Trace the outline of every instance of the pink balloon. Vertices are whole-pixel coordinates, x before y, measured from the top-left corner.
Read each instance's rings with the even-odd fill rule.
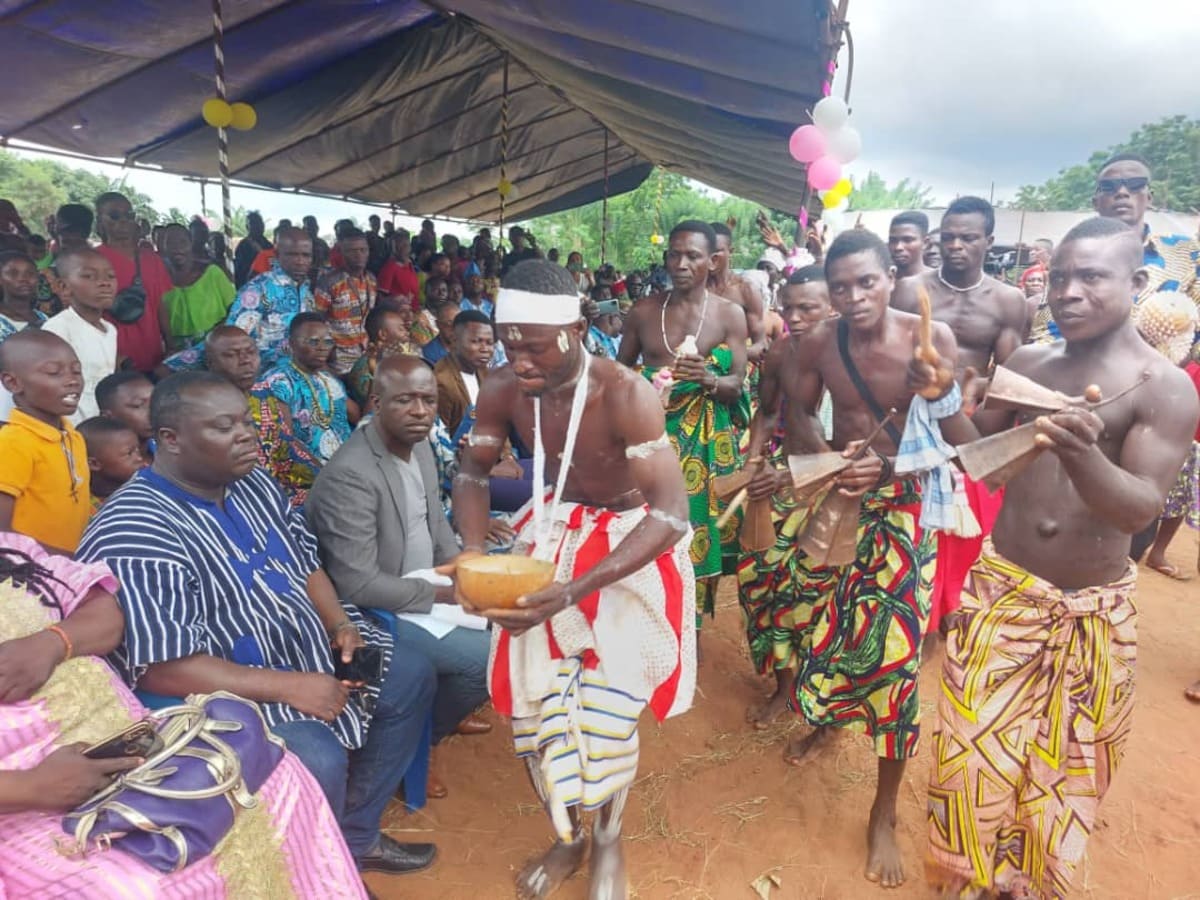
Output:
[[[827,190],[835,186],[841,178],[841,164],[834,158],[830,156],[822,156],[808,165],[807,176],[809,185],[815,190]]]
[[[810,163],[824,155],[826,151],[826,139],[824,134],[813,124],[799,126],[793,133],[789,142],[790,153],[797,162],[804,163]]]

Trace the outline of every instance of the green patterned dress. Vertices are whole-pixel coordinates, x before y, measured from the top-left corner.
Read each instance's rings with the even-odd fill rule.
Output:
[[[725,404],[709,395],[695,382],[679,381],[672,387],[666,410],[666,431],[680,461],[689,498],[689,516],[693,531],[690,555],[697,581],[735,573],[740,552],[738,542],[740,519],[735,516],[719,532],[715,523],[723,508],[712,489],[712,478],[738,471],[741,465],[738,443],[739,431],[747,427],[749,420],[748,396],[743,392],[735,404]],[[707,369],[718,377],[728,376],[732,370],[733,353],[724,343],[709,351]],[[713,613],[713,590],[700,592],[704,608],[697,608],[697,617]],[[646,366],[641,372],[650,382],[662,367]]]

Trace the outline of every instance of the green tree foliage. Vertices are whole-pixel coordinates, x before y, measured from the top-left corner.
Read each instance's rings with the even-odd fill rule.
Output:
[[[1149,161],[1153,178],[1152,188],[1156,207],[1188,212],[1200,208],[1200,120],[1178,115],[1141,126],[1125,142],[1092,153],[1087,162],[1062,169],[1057,175],[1040,185],[1022,186],[1011,206],[1032,210],[1082,210],[1090,208],[1097,176],[1104,161],[1117,153],[1137,153]]]
[[[920,182],[912,182],[906,177],[890,188],[879,173],[871,170],[860,183],[856,183],[849,199],[849,210],[905,209],[919,209],[931,206],[933,202],[931,189]]]
[[[644,183],[633,191],[610,199],[608,206],[607,260],[601,258],[602,203],[598,202],[546,216],[524,223],[535,236],[539,247],[545,251],[557,247],[564,263],[569,252],[580,251],[587,264],[593,268],[605,260],[622,270],[644,269],[660,261],[666,244],[654,246],[649,238],[657,232],[665,237],[674,225],[687,218],[711,222],[735,218],[733,266],[737,268],[752,268],[764,248],[754,220],[760,207],[749,201],[708,191],[680,175],[657,168]],[[769,219],[786,239],[792,238],[796,225],[795,218],[782,213],[768,211]]]
[[[97,196],[108,191],[118,191],[128,198],[137,215],[157,224],[160,218],[148,196],[130,187],[124,179],[110,179],[83,169],[71,167],[55,160],[45,159],[27,159],[6,151],[0,151],[0,196],[12,201],[33,233],[45,233],[45,219],[64,203],[79,203],[92,207]]]

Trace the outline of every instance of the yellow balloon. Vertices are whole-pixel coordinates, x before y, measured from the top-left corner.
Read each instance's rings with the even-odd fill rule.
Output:
[[[248,131],[255,127],[257,123],[257,115],[255,110],[249,103],[239,102],[231,105],[231,125],[235,130]]]
[[[847,198],[849,194],[849,190],[843,190],[837,184],[822,194],[821,195],[822,203],[827,207],[838,205],[841,201]]]
[[[205,101],[202,107],[202,117],[207,124],[216,128],[228,127],[233,122],[233,111],[231,106],[225,101],[218,98],[212,98]]]
[[[656,246],[661,244],[664,242],[664,238],[661,234],[655,233],[650,236],[650,242]]]
[[[507,179],[501,179],[497,186],[497,192],[501,197],[506,198],[512,193],[513,187],[512,183]]]
[[[841,178],[834,186],[832,190],[839,192],[845,197],[847,197],[853,192],[853,185],[848,178]]]

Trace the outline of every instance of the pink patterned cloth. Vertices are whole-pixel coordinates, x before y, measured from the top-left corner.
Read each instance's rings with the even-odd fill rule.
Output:
[[[0,815],[0,900],[20,898],[223,898],[227,897],[362,898],[366,892],[321,791],[297,757],[287,754],[256,795],[261,804],[238,814],[234,827],[212,855],[166,876],[118,849],[94,852],[81,859],[61,855],[56,841],[63,836],[60,813],[29,812]],[[146,715],[146,711],[102,659],[86,657],[60,664],[45,685],[27,701],[0,705],[0,770],[32,769],[54,750],[75,741],[96,741]],[[47,555],[35,542],[23,536],[0,532],[0,547],[26,552],[63,584],[54,587],[65,618],[86,600],[94,587],[114,593],[119,586],[105,564],[82,564],[64,557]],[[60,618],[58,612],[44,605],[34,593],[0,581],[0,643],[39,631]]]

